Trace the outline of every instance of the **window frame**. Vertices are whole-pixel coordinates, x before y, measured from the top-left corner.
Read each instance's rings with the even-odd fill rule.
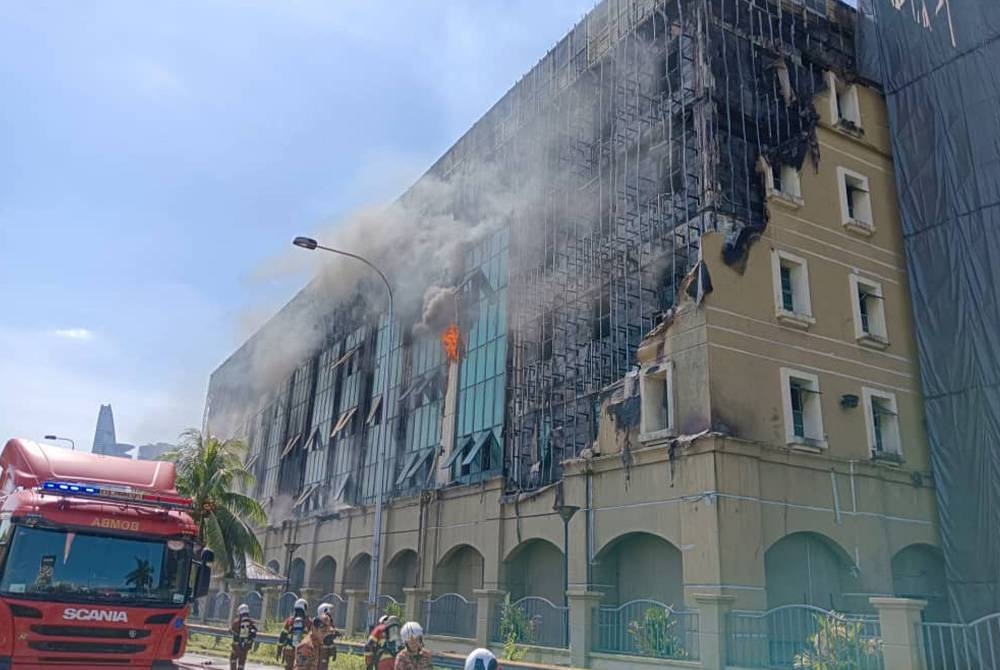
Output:
[[[657,361],[641,370],[639,375],[640,403],[640,441],[644,441],[667,437],[676,436],[676,400],[674,390],[674,365],[671,359]],[[661,423],[666,424],[658,427],[651,426],[650,416],[647,410],[647,403],[654,402],[649,398],[655,385],[658,396],[655,400],[657,409],[665,412],[664,422],[656,421],[657,426]]]
[[[838,166],[837,170],[838,180],[838,192],[841,209],[841,217],[842,225],[849,231],[868,237],[874,234],[876,228],[874,218],[870,182],[869,178],[865,175],[845,167]],[[866,193],[867,201],[864,205],[864,217],[858,218],[857,203],[852,203],[849,190],[857,190]],[[855,181],[860,183],[860,188],[851,186],[848,181]]]
[[[869,450],[872,459],[897,463],[903,462],[903,454],[902,437],[900,427],[898,402],[895,394],[887,391],[869,387],[862,387],[862,399],[864,404],[866,431]],[[876,423],[873,400],[885,401],[889,406],[892,418],[892,429],[894,433],[894,443],[891,448],[885,448],[885,436],[882,437],[883,449],[877,449]]]
[[[775,317],[782,324],[802,329],[807,329],[815,323],[811,305],[811,289],[808,270],[808,264],[806,259],[795,254],[779,249],[772,249],[772,281],[774,296]],[[784,292],[782,284],[782,267],[785,263],[790,265],[792,292],[793,310],[787,310],[784,305]]]
[[[853,272],[849,277],[849,285],[854,323],[855,339],[861,346],[882,350],[889,345],[888,324],[885,312],[885,299],[882,283],[875,280],[863,277]],[[871,289],[870,294],[875,300],[875,313],[868,316],[869,328],[866,332],[864,326],[864,317],[862,313],[861,292],[863,288]],[[872,321],[878,328],[872,328]],[[869,312],[873,306],[869,304]]]
[[[781,390],[786,444],[792,448],[810,450],[827,449],[828,443],[824,428],[820,385],[818,375],[799,370],[782,367],[780,371]],[[813,395],[808,409],[803,409],[803,436],[795,434],[791,389],[794,382],[804,382],[805,390]]]
[[[858,88],[856,84],[844,82],[833,72],[827,71],[827,84],[830,95],[830,117],[832,125],[851,134],[859,134],[863,127]],[[848,98],[846,101],[850,108],[850,115],[842,115],[841,110],[841,98]]]
[[[796,170],[793,166],[778,162],[774,167],[762,156],[761,161],[766,198],[768,202],[782,206],[792,210],[797,209],[804,205],[801,189],[801,170]],[[780,188],[775,188],[775,174],[779,178]],[[795,188],[787,188],[791,185]]]

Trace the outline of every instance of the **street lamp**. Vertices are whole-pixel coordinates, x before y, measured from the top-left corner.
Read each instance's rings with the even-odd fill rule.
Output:
[[[75,442],[70,438],[59,437],[58,435],[45,435],[43,439],[54,441],[68,441],[71,445],[71,450],[75,450]]]
[[[556,504],[553,508],[560,516],[564,524],[563,565],[563,596],[564,616],[564,631],[565,643],[569,645],[568,597],[569,565],[568,555],[569,547],[569,534],[568,530],[570,520],[580,508],[574,505]]]
[[[386,276],[379,268],[366,258],[352,253],[321,245],[313,238],[298,236],[293,241],[294,245],[307,250],[319,249],[358,260],[368,266],[379,276],[385,287],[388,300],[388,314],[386,338],[386,358],[382,376],[382,399],[380,409],[385,420],[380,422],[380,430],[376,456],[376,500],[371,555],[367,622],[369,630],[375,625],[377,609],[382,527],[384,488],[384,472],[389,431],[387,426],[391,364],[393,348],[393,327],[394,317],[392,288]]]
[[[286,553],[286,578],[285,583],[286,593],[290,592],[290,575],[292,558],[295,552],[301,545],[300,543],[292,542],[285,542]]]

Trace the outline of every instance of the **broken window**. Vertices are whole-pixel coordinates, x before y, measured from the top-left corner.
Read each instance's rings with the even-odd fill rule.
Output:
[[[789,445],[803,445],[817,447],[826,447],[822,418],[821,397],[817,375],[783,368],[780,372],[785,410],[786,440]]]
[[[860,130],[861,124],[861,118],[858,89],[856,85],[843,82],[835,73],[829,71],[826,75],[830,99],[830,114],[832,123],[848,130]]]
[[[874,225],[868,177],[844,168],[838,167],[839,186],[842,215],[842,221],[845,227],[854,232],[869,236],[874,230]]]
[[[347,428],[345,434],[349,435],[353,433],[353,427],[348,428],[349,425],[357,410],[357,407],[353,407],[342,413],[330,436],[332,438],[336,437],[336,436]]]
[[[298,442],[300,438],[300,434],[296,434],[296,435],[290,438],[286,444],[280,455],[280,459],[284,459],[292,450]]]
[[[642,372],[640,393],[642,402],[640,421],[642,434],[649,435],[673,429],[674,423],[673,400],[673,367],[670,361],[653,365]]]
[[[877,348],[883,348],[888,342],[882,285],[878,282],[851,274],[850,279],[855,326],[855,337],[860,344]]]
[[[864,387],[863,392],[866,408],[866,419],[869,443],[873,458],[888,458],[896,460],[901,456],[901,447],[896,399],[894,394]]]
[[[381,418],[382,414],[380,410],[382,401],[382,395],[380,394],[373,399],[366,421],[367,425],[379,425],[381,422]]]
[[[811,302],[807,263],[805,259],[781,250],[774,250],[772,260],[774,276],[774,288],[776,315],[779,321],[785,324],[801,328],[808,328],[814,321],[811,311]]]

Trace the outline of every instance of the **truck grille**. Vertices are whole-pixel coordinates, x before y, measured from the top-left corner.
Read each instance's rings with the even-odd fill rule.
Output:
[[[30,630],[34,633],[45,636],[100,638],[121,639],[142,639],[151,636],[151,631],[147,629],[106,629],[65,625],[49,625],[37,624],[30,626]]]
[[[102,654],[134,654],[144,651],[146,646],[141,644],[111,643],[81,642],[73,641],[28,641],[28,648],[43,652],[83,653]]]

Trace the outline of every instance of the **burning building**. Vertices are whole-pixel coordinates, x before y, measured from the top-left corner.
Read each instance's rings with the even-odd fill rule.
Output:
[[[855,62],[854,9],[833,0],[603,0],[459,140],[400,201],[336,232],[336,246],[362,253],[386,270],[398,296],[391,338],[378,285],[325,270],[212,375],[206,411],[209,431],[246,438],[257,497],[268,504],[271,525],[261,531],[272,566],[298,575],[320,595],[366,589],[371,571],[372,505],[382,489],[388,502],[378,580],[383,593],[431,609],[442,594],[455,593],[482,608],[471,630],[429,630],[464,637],[490,636],[498,593],[563,601],[566,585],[612,609],[646,597],[680,608],[707,594],[752,610],[797,603],[869,613],[868,595],[903,593],[940,599],[937,527],[884,102],[878,87],[860,76]],[[573,643],[572,661],[585,664],[592,645]],[[551,646],[567,644],[560,627]]]

